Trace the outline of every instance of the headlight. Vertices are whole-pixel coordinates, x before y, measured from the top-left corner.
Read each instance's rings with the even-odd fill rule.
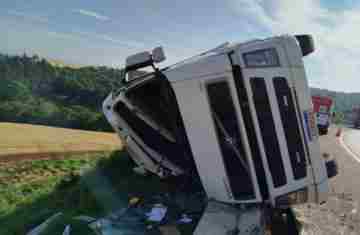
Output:
[[[286,208],[290,206],[291,205],[297,204],[304,203],[308,201],[308,192],[307,188],[305,188],[294,192],[288,193],[288,194],[277,197],[275,201],[277,207],[282,208]]]
[[[250,52],[246,53],[243,54],[243,57],[246,67],[275,67],[280,66],[279,60],[277,52],[275,48],[270,48],[266,49],[263,49]]]

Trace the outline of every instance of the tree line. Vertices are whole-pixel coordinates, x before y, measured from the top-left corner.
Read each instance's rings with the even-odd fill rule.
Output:
[[[0,54],[0,122],[16,122],[47,125],[70,128],[104,131],[110,131],[111,129],[102,113],[101,108],[102,102],[112,89],[118,89],[122,84],[123,70],[119,69],[102,66],[97,67],[91,66],[75,68],[55,66],[45,59],[35,56],[28,56],[25,54],[21,56]]]
[[[55,66],[45,59],[38,56],[18,55],[10,55],[0,54],[0,122],[16,122],[47,125],[90,130],[110,131],[111,129],[102,113],[101,108],[102,102],[111,90],[121,88],[124,70],[102,66],[73,67]],[[351,112],[353,106],[360,105],[360,93],[350,93],[338,92],[315,88],[311,89],[313,95],[320,95],[329,96],[333,98],[335,102],[335,111],[345,113]]]

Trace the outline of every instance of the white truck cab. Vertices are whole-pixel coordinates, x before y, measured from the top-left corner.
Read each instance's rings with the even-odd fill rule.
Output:
[[[157,69],[153,64],[164,59],[161,49],[157,48],[153,53],[142,53],[128,57],[126,72],[134,71],[145,66],[153,66],[154,72],[130,79],[118,93],[109,95],[103,105],[105,115],[114,129],[126,143],[129,154],[140,167],[161,177],[178,176],[200,177],[203,186],[209,198],[228,203],[268,203],[275,207],[287,207],[293,204],[309,202],[321,203],[326,201],[329,188],[327,170],[325,161],[321,155],[315,118],[312,111],[312,104],[302,57],[314,51],[312,39],[309,35],[291,36],[286,35],[236,44],[226,44],[194,57],[163,69]]]

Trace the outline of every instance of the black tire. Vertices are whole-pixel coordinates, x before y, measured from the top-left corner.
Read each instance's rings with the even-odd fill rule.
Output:
[[[270,214],[271,223],[271,227],[270,225],[271,230],[271,234],[274,235],[280,234],[283,235],[299,235],[300,233],[299,225],[297,221],[294,213],[292,209],[288,208],[289,209],[272,209],[271,216]]]
[[[336,161],[336,160],[333,159],[333,160],[326,161],[326,166],[328,178],[331,178],[337,175],[338,173],[338,165]]]
[[[328,128],[326,127],[320,127],[317,129],[319,129],[319,133],[320,137],[322,135],[327,135],[328,133]]]

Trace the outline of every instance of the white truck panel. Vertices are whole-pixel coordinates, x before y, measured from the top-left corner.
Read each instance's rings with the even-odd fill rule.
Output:
[[[191,81],[173,83],[173,88],[175,92],[179,106],[182,111],[182,115],[189,140],[200,177],[209,198],[215,198],[222,201],[227,201],[231,200],[231,193],[229,189],[229,185],[221,157],[221,153],[218,146],[216,134],[214,129],[210,128],[213,124],[213,120],[211,119],[209,107],[206,100],[205,93],[201,91],[200,80],[193,80]],[[204,114],[200,116],[193,113]],[[202,159],[206,157],[206,161]]]

